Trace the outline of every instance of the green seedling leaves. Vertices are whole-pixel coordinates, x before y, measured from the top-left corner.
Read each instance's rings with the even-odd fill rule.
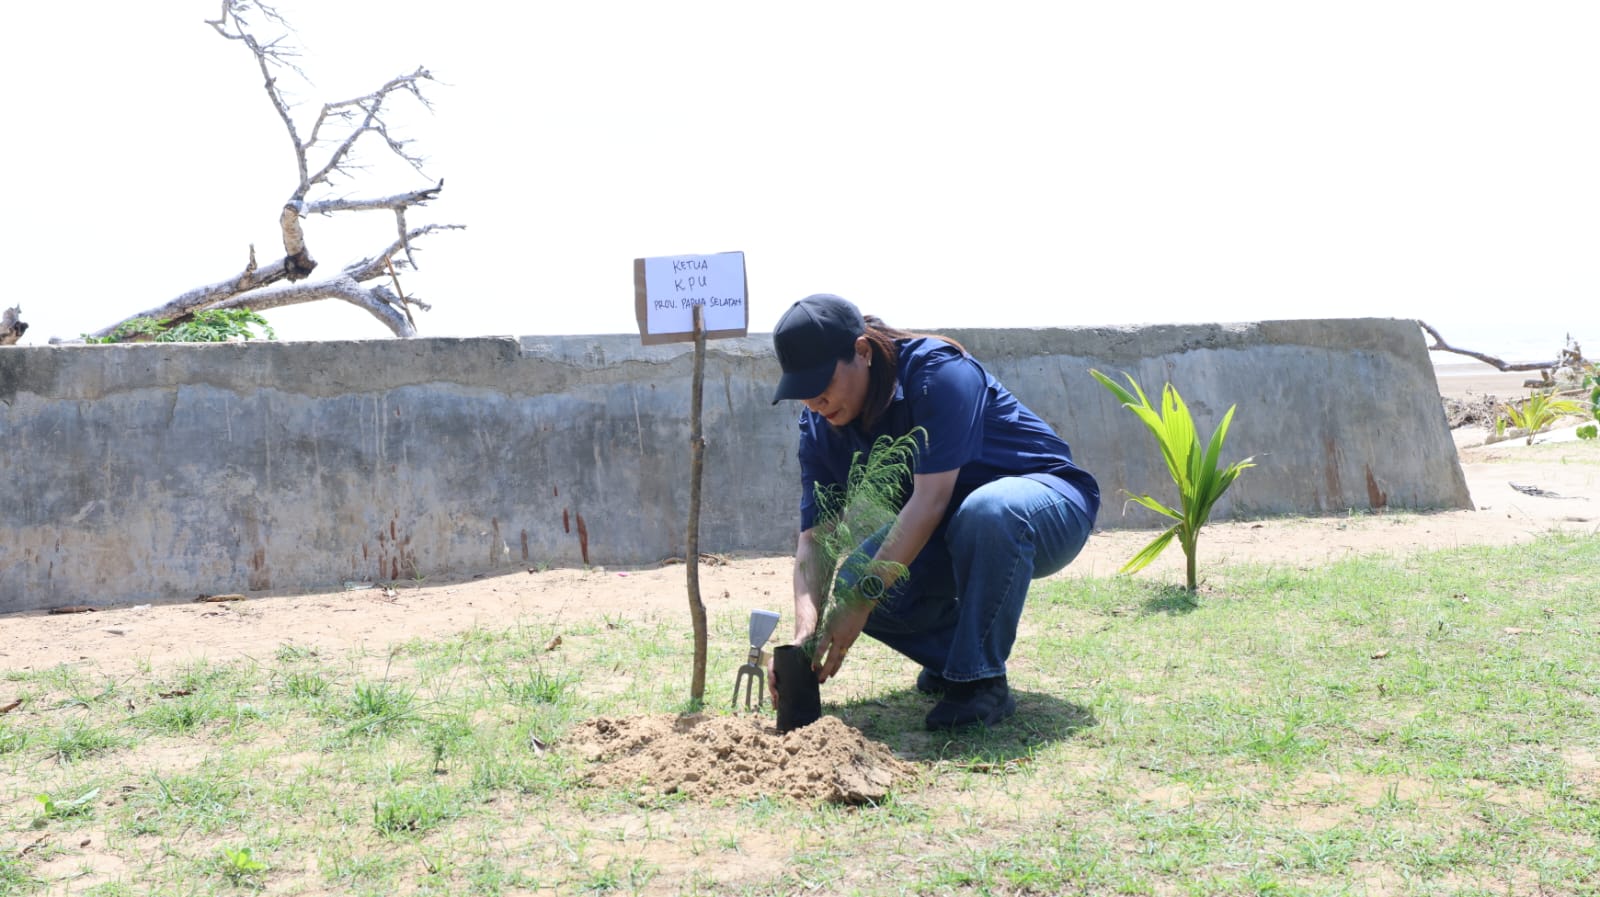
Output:
[[[181,323],[164,322],[148,317],[137,317],[126,321],[106,336],[100,338],[84,335],[85,342],[106,344],[139,341],[170,342],[216,342],[257,339],[276,340],[275,332],[264,318],[247,308],[200,310]],[[262,334],[255,333],[252,326],[261,326]]]
[[[1203,447],[1190,412],[1177,389],[1169,382],[1163,388],[1160,407],[1153,406],[1139,384],[1126,372],[1127,388],[1095,369],[1089,373],[1145,424],[1153,435],[1179,495],[1176,509],[1149,495],[1129,495],[1132,502],[1177,521],[1128,561],[1121,571],[1129,574],[1150,565],[1176,537],[1186,554],[1186,588],[1192,593],[1197,589],[1196,554],[1199,535],[1217,501],[1244,470],[1255,465],[1250,457],[1223,467],[1219,458],[1237,406],[1230,406],[1223,419]]]
[[[232,848],[224,847],[217,861],[217,866],[223,875],[235,884],[255,884],[259,875],[269,869],[267,864],[254,858],[250,847]]]
[[[93,801],[99,796],[100,788],[94,788],[73,799],[58,801],[49,793],[37,795],[35,799],[42,805],[44,819],[58,819],[88,814],[93,808]]]
[[[1533,391],[1528,398],[1519,403],[1511,402],[1504,405],[1496,424],[1497,434],[1503,435],[1508,424],[1526,433],[1526,444],[1531,445],[1536,434],[1547,428],[1564,415],[1584,413],[1586,409],[1579,403],[1571,400],[1554,398],[1549,391]]]
[[[844,485],[819,486],[816,491],[818,514],[814,532],[822,563],[829,574],[821,578],[822,587],[831,591],[836,578],[842,573],[850,582],[859,579],[872,559],[869,553],[856,553],[870,539],[885,540],[908,494],[916,455],[927,440],[927,432],[919,427],[898,438],[880,435],[864,458],[859,451],[854,457]],[[861,599],[855,595],[828,594],[824,596],[823,621],[839,610],[841,606]],[[814,645],[814,638],[805,646],[809,656]],[[895,574],[902,577],[906,570],[900,565]]]

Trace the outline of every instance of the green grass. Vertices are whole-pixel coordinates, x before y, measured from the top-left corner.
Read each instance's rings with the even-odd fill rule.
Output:
[[[128,739],[116,733],[113,729],[89,724],[79,720],[73,720],[52,731],[46,730],[42,734],[50,756],[64,763],[70,763],[112,751],[127,744]]]
[[[860,643],[842,677],[824,689],[825,709],[923,766],[928,775],[876,807],[844,808],[765,799],[708,804],[585,786],[583,760],[560,751],[561,738],[583,718],[675,711],[685,704],[693,646],[686,620],[599,618],[479,629],[395,646],[375,676],[356,658],[283,647],[264,663],[216,661],[114,681],[69,667],[5,676],[29,700],[0,723],[0,894],[330,892],[357,894],[661,893],[1478,895],[1600,893],[1600,609],[1600,540],[1548,537],[1532,544],[1342,562],[1312,569],[1218,565],[1197,597],[1150,578],[1056,579],[1035,587],[1011,670],[1020,705],[1016,720],[991,732],[935,736],[919,728],[929,702],[911,688],[916,668],[872,642]],[[744,651],[743,614],[713,618],[707,702],[718,713]],[[118,874],[93,873],[88,857],[115,858]]]

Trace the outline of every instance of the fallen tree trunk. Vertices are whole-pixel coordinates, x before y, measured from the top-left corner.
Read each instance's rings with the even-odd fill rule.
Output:
[[[1556,361],[1544,361],[1513,363],[1507,362],[1493,355],[1457,347],[1448,344],[1436,329],[1420,319],[1418,325],[1433,338],[1434,344],[1428,347],[1430,351],[1444,351],[1471,357],[1506,372],[1533,371],[1548,371],[1552,369],[1583,362],[1581,350],[1569,340],[1569,346],[1561,350]]]
[[[1588,368],[1590,364],[1583,356],[1581,348],[1569,335],[1566,345],[1558,352],[1555,361],[1517,362],[1508,362],[1496,356],[1450,345],[1435,328],[1423,321],[1417,320],[1418,325],[1435,341],[1427,348],[1431,351],[1443,351],[1470,357],[1505,372],[1538,371],[1541,378],[1526,380],[1524,386],[1528,388],[1549,388],[1557,385],[1557,373],[1564,369],[1578,370]]]

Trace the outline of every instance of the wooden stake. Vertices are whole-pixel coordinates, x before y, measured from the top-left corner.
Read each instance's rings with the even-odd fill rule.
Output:
[[[691,690],[691,700],[696,709],[703,704],[707,661],[707,627],[705,607],[701,598],[698,575],[700,563],[699,538],[698,534],[701,500],[701,488],[703,471],[704,439],[702,435],[702,401],[706,339],[702,306],[693,307],[694,351],[690,420],[691,432],[691,472],[686,554],[687,587],[694,635],[694,663]]]

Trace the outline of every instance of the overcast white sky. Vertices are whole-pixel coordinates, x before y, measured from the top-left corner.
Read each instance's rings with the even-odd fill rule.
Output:
[[[1423,317],[1455,341],[1491,352],[1553,351],[1568,331],[1600,350],[1600,4],[1443,2],[873,3],[448,3],[284,0],[311,84],[291,84],[309,117],[323,101],[364,93],[388,77],[425,64],[440,80],[433,114],[406,114],[405,128],[446,190],[412,219],[469,226],[430,238],[406,287],[435,306],[418,320],[423,336],[633,332],[631,259],[741,249],[747,257],[752,331],[768,331],[790,301],[815,291],[839,292],[893,323],[918,327],[1086,325],[1364,316]],[[24,342],[76,336],[238,271],[252,242],[263,259],[279,255],[276,212],[293,187],[292,155],[248,53],[204,26],[221,0],[133,2],[17,3],[0,18],[0,73],[7,92],[3,242],[9,296],[33,327]],[[282,339],[384,337],[388,331],[348,305],[322,304],[269,315]],[[384,245],[393,229],[388,215],[373,212],[358,235],[336,233],[327,218],[307,222],[312,251],[328,269]],[[394,192],[428,182],[382,166],[350,196]]]

